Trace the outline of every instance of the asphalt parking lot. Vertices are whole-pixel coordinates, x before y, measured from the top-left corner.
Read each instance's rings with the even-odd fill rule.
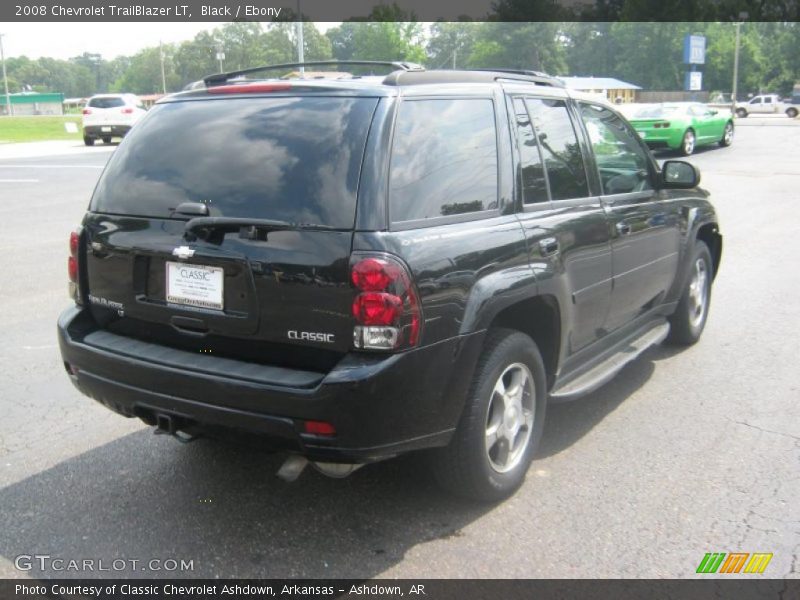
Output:
[[[796,121],[752,118],[738,129],[733,147],[700,149],[693,158],[719,211],[724,239],[723,264],[714,288],[709,323],[700,344],[688,349],[654,348],[628,367],[613,381],[582,401],[550,407],[543,443],[522,490],[506,503],[491,507],[469,505],[441,494],[423,474],[414,457],[370,466],[343,480],[329,480],[309,470],[293,485],[274,478],[282,458],[259,450],[202,440],[184,446],[138,423],[115,415],[74,391],[61,364],[55,337],[56,316],[66,305],[67,234],[79,221],[111,148],[66,148],[59,155],[15,157],[9,145],[0,150],[0,251],[3,279],[0,318],[0,577],[152,576],[215,577],[691,577],[706,552],[773,552],[765,577],[799,577],[800,569],[800,289],[797,264],[800,187],[800,127]],[[192,571],[141,571],[141,565],[111,572],[19,571],[14,557],[37,554],[68,559],[192,560]]]

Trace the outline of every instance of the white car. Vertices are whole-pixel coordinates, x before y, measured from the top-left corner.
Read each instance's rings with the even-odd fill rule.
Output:
[[[145,114],[146,110],[140,99],[132,94],[102,94],[91,97],[83,111],[82,121],[84,142],[88,146],[93,145],[96,139],[102,139],[104,143],[110,144],[112,137],[123,137],[139,119]]]

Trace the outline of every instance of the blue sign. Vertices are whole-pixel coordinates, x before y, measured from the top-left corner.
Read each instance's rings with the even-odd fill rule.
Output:
[[[684,39],[683,52],[683,60],[684,64],[705,64],[706,39],[705,36],[687,34]]]

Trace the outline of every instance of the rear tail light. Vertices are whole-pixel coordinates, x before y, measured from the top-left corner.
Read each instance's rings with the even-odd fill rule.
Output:
[[[69,255],[67,263],[68,271],[68,294],[76,303],[80,304],[79,281],[79,256],[80,234],[79,230],[71,232],[69,239]]]
[[[420,303],[409,272],[399,260],[388,255],[362,255],[354,254],[351,264],[351,280],[357,292],[352,304],[352,313],[357,324],[354,328],[353,338],[355,347],[359,349],[382,350],[392,350],[416,346],[419,340],[421,321]]]
[[[134,110],[135,109],[131,108],[127,107],[129,108],[123,108],[121,112],[124,114],[133,114]]]
[[[85,115],[89,115],[91,114],[91,110],[87,108],[86,108],[82,110],[82,114]]]

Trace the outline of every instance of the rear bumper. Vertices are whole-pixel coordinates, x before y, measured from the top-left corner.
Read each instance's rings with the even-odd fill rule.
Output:
[[[668,141],[664,140],[646,140],[646,143],[649,148],[653,150],[662,149],[677,149],[670,145]]]
[[[346,462],[371,462],[412,450],[447,444],[458,421],[469,383],[482,344],[483,332],[458,337],[410,351],[386,356],[348,354],[327,374],[257,365],[192,353],[140,342],[99,330],[88,311],[70,307],[59,317],[58,332],[62,357],[74,384],[80,391],[118,413],[153,423],[158,415],[165,415],[192,430],[217,427],[238,429],[266,436],[286,448],[319,460]],[[302,433],[302,420],[323,420],[336,426],[336,437],[323,437]]]
[[[132,126],[130,125],[91,125],[83,127],[83,135],[86,137],[94,137],[98,138],[107,137],[117,137],[126,135],[130,130]]]

